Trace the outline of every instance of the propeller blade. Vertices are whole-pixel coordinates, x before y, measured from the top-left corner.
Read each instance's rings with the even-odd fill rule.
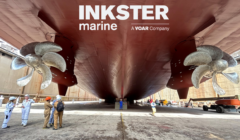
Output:
[[[20,54],[24,56],[28,55],[29,54],[35,54],[35,50],[34,52],[35,48],[35,47],[38,43],[39,45],[39,42],[34,42],[30,43],[24,46],[20,49]]]
[[[43,62],[47,65],[50,66],[57,68],[63,72],[66,70],[66,63],[63,57],[60,55],[56,53],[52,52],[49,52],[45,53],[42,57]]]
[[[237,62],[234,58],[225,52],[223,52],[223,58],[222,59],[226,60],[228,63],[228,67],[233,67],[237,66],[238,63]]]
[[[36,55],[40,55],[41,56],[48,52],[58,52],[62,50],[62,48],[58,45],[52,42],[48,41],[44,42],[42,42],[36,45],[35,50]]]
[[[190,54],[185,58],[184,62],[184,66],[194,65],[197,66],[201,65],[205,65],[212,61],[212,60],[211,56],[207,53],[203,52],[194,52]]]
[[[217,60],[222,58],[223,56],[223,51],[219,48],[215,46],[209,45],[204,45],[197,47],[197,51],[205,52],[209,54],[211,56],[212,60]]]
[[[210,70],[210,67],[207,65],[201,65],[199,66],[193,71],[191,79],[193,84],[195,88],[199,88],[199,85],[201,80],[203,76],[207,74]]]
[[[41,86],[41,89],[44,89],[49,86],[52,80],[52,74],[50,70],[50,68],[43,64],[42,64],[36,69],[38,73],[42,75],[43,79]]]
[[[224,95],[225,93],[225,91],[217,84],[216,73],[214,72],[212,80],[213,88],[218,95]]]
[[[24,60],[18,57],[14,58],[11,64],[11,69],[13,70],[17,70],[22,68],[26,66],[27,66],[27,65]]]
[[[32,77],[34,71],[33,67],[31,71],[29,75],[28,73],[28,75],[17,80],[17,85],[22,86],[24,86],[28,84]]]
[[[234,72],[235,73],[223,73],[222,71],[222,73],[227,79],[236,84],[240,83],[239,82],[239,78],[238,74]]]

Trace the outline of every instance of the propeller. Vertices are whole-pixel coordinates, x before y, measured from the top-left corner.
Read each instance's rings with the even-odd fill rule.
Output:
[[[197,51],[190,54],[185,58],[184,62],[184,66],[188,66],[193,65],[198,67],[193,71],[191,78],[191,80],[195,88],[199,88],[199,86],[200,82],[203,77],[212,78],[213,89],[214,89],[216,93],[220,95],[224,95],[225,91],[218,85],[216,77],[217,74],[221,74],[225,76],[227,79],[236,84],[240,83],[239,82],[239,77],[237,73],[223,73],[223,71],[227,69],[229,67],[233,67],[237,66],[237,62],[233,57],[228,54],[224,52],[219,48],[215,46],[207,45],[204,45],[197,47]]]
[[[58,45],[52,42],[47,41],[45,42],[36,42],[30,43],[26,45],[21,48],[20,52],[23,57],[18,57],[14,58],[11,64],[11,69],[16,70],[20,69],[26,66],[28,66],[32,68],[30,74],[17,80],[17,84],[20,86],[24,86],[28,84],[32,77],[33,73],[35,70],[40,74],[42,75],[43,79],[41,86],[41,89],[44,89],[49,86],[52,81],[52,75],[51,71],[49,67],[54,67],[58,69],[63,72],[66,70],[66,63],[63,57],[60,55],[56,53],[62,50],[62,48]]]

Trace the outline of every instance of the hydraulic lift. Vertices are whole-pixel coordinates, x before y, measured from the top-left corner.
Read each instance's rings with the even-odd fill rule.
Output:
[[[209,107],[206,105],[203,106],[203,110],[206,111],[210,110],[208,109],[216,110],[217,113],[235,112],[239,112],[240,114],[240,107],[239,109],[240,103],[240,95],[236,95],[234,96],[224,97],[220,97],[204,98],[190,98],[190,99],[187,106],[188,107],[191,101],[203,101],[218,100],[214,103],[216,103],[216,105],[212,105]]]

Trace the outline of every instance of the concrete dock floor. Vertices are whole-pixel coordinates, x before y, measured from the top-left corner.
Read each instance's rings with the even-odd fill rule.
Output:
[[[47,129],[42,129],[44,119],[43,114],[43,104],[39,103],[33,104],[29,118],[28,125],[25,127],[21,126],[21,108],[17,107],[14,110],[11,119],[7,125],[12,126],[8,129],[0,129],[0,139],[3,140],[19,139],[26,140],[26,139],[37,140],[65,139],[70,140],[149,140],[217,140],[239,140],[240,138],[239,130],[240,126],[240,113],[223,113],[219,114],[214,111],[210,111],[206,112],[201,109],[182,108],[174,107],[157,107],[156,117],[150,115],[151,111],[150,106],[131,105],[128,110],[124,111],[114,110],[114,106],[115,105],[95,102],[75,102],[73,105],[70,101],[66,106],[63,118],[63,128],[57,130]],[[3,121],[4,115],[4,106],[0,108],[0,120]]]

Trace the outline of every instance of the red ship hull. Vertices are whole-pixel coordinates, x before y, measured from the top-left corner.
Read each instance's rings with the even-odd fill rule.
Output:
[[[75,60],[73,72],[76,76],[77,83],[79,87],[101,98],[108,99],[119,98],[138,99],[146,97],[166,87],[167,83],[170,88],[179,90],[180,98],[186,98],[187,92],[187,88],[192,85],[189,77],[191,71],[187,72],[184,82],[172,83],[169,81],[171,75],[178,77],[177,70],[172,67],[171,62],[176,54],[176,48],[179,54],[183,53],[187,50],[182,48],[177,49],[179,43],[192,36],[195,41],[188,47],[192,51],[198,45],[204,44],[217,46],[227,53],[232,53],[239,49],[240,38],[238,39],[240,16],[239,8],[240,2],[216,0],[217,1],[201,0],[197,1],[187,0],[170,0],[166,1],[152,0],[120,0],[116,1],[102,0],[97,1],[77,0],[31,0],[33,1],[25,0],[18,1],[2,0],[0,3],[0,37],[14,46],[20,49],[25,44],[36,41],[54,40],[55,34],[60,38],[69,40],[72,54],[71,55]],[[169,9],[167,15],[169,20],[137,20],[133,20],[133,13],[129,9],[130,17],[126,20],[110,20],[108,16],[104,23],[116,23],[118,28],[114,31],[87,31],[79,30],[79,23],[100,23],[102,20],[79,20],[79,5],[107,5],[166,5]],[[170,31],[131,30],[133,23],[167,23]],[[63,49],[69,48],[69,45],[62,45]],[[117,15],[116,9],[113,9],[113,15]],[[214,22],[207,22],[214,17]],[[60,78],[54,82],[62,82]],[[172,84],[177,86],[172,88]],[[176,73],[171,72],[175,69]],[[141,17],[140,11],[138,16]]]

